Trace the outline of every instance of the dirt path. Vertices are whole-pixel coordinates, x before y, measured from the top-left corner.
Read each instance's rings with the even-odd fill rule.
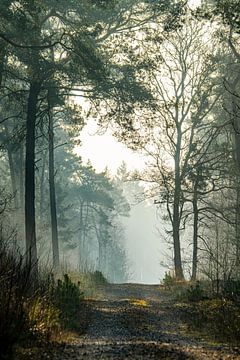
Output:
[[[157,286],[145,285],[125,284],[127,285],[110,285],[105,287],[99,288],[96,300],[92,301],[93,309],[90,325],[85,335],[76,340],[74,344],[65,345],[55,356],[56,359],[64,360],[67,359],[87,359],[91,360],[98,359],[240,359],[240,349],[230,349],[222,345],[221,346],[211,345],[204,340],[196,338],[187,334],[180,320],[178,312],[173,306],[171,299],[162,291]]]

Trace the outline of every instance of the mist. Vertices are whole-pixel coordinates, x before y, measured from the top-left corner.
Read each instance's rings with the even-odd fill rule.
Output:
[[[229,352],[223,343],[239,344],[240,336],[240,219],[240,2],[235,0],[123,0],[0,0],[0,313],[0,360],[29,359],[65,359],[69,357],[92,359],[155,358],[192,359],[207,354],[207,358],[239,358],[240,350]],[[220,340],[220,347],[211,344]]]
[[[161,228],[161,223],[159,218],[157,218],[155,205],[144,202],[140,204],[134,205],[131,210],[129,218],[124,221],[126,228],[126,246],[131,266],[132,274],[129,281],[136,283],[155,284],[159,284],[163,277],[166,270],[161,264],[164,259],[164,254],[166,251],[166,245],[163,237],[162,240],[157,229]]]

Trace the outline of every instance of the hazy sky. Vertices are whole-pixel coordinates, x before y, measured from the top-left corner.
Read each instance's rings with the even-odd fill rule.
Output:
[[[126,247],[129,254],[129,259],[132,266],[132,277],[130,280],[134,282],[151,283],[158,283],[163,276],[165,269],[160,266],[160,262],[164,257],[163,252],[165,247],[162,241],[156,233],[156,227],[159,226],[159,220],[156,219],[156,211],[155,204],[150,205],[142,204],[132,208],[131,213],[129,218],[124,220],[124,224],[126,228],[126,234],[127,240]],[[102,135],[96,134],[97,128],[94,121],[90,121],[88,125],[84,129],[81,134],[82,145],[77,149],[77,153],[80,154],[85,164],[89,159],[97,171],[103,171],[107,165],[110,172],[114,174],[123,161],[125,161],[129,170],[139,169],[143,169],[145,162],[144,157],[130,150],[124,145],[116,141],[109,131]]]
[[[125,146],[125,145],[118,142],[116,140],[109,131],[102,135],[97,135],[97,126],[93,120],[88,122],[88,124],[83,130],[80,136],[83,145],[76,150],[82,156],[82,160],[86,163],[89,159],[97,171],[102,171],[107,166],[112,173],[114,174],[123,161],[127,163],[129,170],[139,169],[143,169],[145,161],[143,156],[132,151]]]
[[[191,8],[195,8],[201,5],[201,0],[189,0],[188,3]]]

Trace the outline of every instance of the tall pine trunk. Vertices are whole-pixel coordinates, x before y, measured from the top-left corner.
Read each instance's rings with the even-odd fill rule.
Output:
[[[37,256],[36,235],[35,212],[35,133],[37,113],[37,109],[38,97],[40,90],[40,84],[36,81],[32,81],[30,84],[29,94],[27,108],[26,135],[26,146],[25,169],[25,222],[26,244],[26,250],[27,262],[32,268],[34,274],[37,274],[37,263],[38,261]]]
[[[12,191],[14,198],[14,204],[16,211],[19,207],[19,197],[17,183],[17,176],[16,165],[14,161],[14,155],[13,148],[11,142],[8,141],[10,138],[9,130],[7,125],[5,124],[4,123],[4,128],[6,136],[7,141],[6,150],[7,148],[8,159],[10,174],[11,179]]]
[[[19,156],[19,191],[20,207],[23,215],[23,211],[24,205],[23,207],[24,201],[24,145],[23,143],[20,145]]]
[[[237,181],[237,186],[236,209],[235,225],[236,243],[236,267],[238,271],[240,268],[240,182],[238,178]]]
[[[5,42],[1,40],[0,41],[0,87],[1,89],[3,76],[4,70],[4,66],[6,55],[7,47]]]
[[[42,155],[42,168],[40,176],[40,223],[43,224],[44,220],[44,207],[45,189],[45,176],[46,164],[46,160],[48,153],[48,149],[45,149]]]
[[[58,230],[57,217],[56,202],[55,179],[55,175],[54,152],[54,137],[53,120],[53,116],[52,111],[53,110],[49,109],[49,163],[49,179],[50,201],[51,224],[52,239],[52,243],[53,263],[53,267],[56,271],[59,267],[60,262],[59,255],[59,251]]]
[[[84,232],[83,225],[83,207],[84,205],[82,201],[80,203],[80,209],[79,226],[79,244],[78,248],[79,254],[79,271],[81,271],[81,267],[83,266],[82,262],[83,258],[82,250],[83,246],[82,247],[83,235],[83,230]]]

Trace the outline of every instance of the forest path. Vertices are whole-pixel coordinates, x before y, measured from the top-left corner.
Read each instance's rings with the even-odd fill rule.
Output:
[[[240,359],[240,351],[233,351],[222,345],[211,345],[206,340],[187,334],[183,324],[180,319],[180,315],[170,295],[154,285],[124,284],[122,285],[109,285],[99,288],[95,299],[91,301],[93,307],[90,324],[85,335],[76,340],[74,344],[65,345],[61,350],[61,358],[56,354],[57,359],[129,359]]]

